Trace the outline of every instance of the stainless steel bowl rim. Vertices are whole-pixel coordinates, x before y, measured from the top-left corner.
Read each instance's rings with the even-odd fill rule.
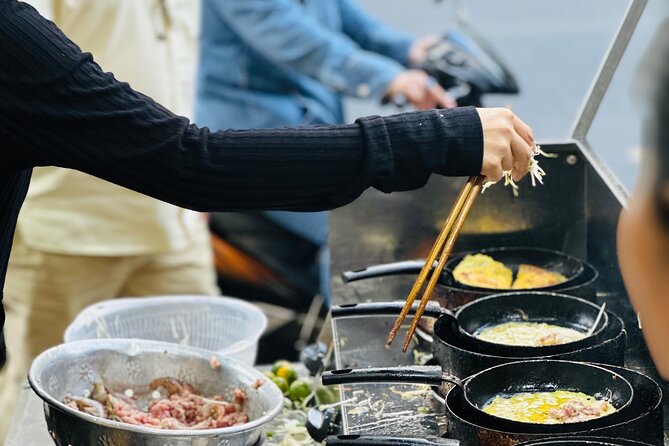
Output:
[[[33,391],[48,405],[94,424],[114,429],[154,435],[160,437],[222,437],[255,430],[266,424],[278,414],[283,409],[283,398],[279,399],[281,403],[267,411],[260,417],[242,425],[216,429],[198,430],[172,430],[151,428],[99,418],[73,409],[51,396],[43,389],[35,375],[34,366],[65,350],[81,348],[89,350],[103,349],[126,353],[130,356],[143,352],[167,353],[198,358],[208,361],[214,356],[220,361],[221,365],[229,365],[239,370],[252,379],[263,379],[263,386],[270,386],[282,395],[280,389],[261,372],[234,359],[219,355],[214,352],[202,349],[164,342],[133,339],[100,339],[98,340],[85,340],[62,344],[47,350],[39,355],[34,361],[29,372],[28,379]]]

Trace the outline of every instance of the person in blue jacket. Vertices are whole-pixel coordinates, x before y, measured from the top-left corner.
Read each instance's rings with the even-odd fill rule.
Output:
[[[349,96],[379,100],[384,97],[402,96],[418,109],[451,107],[455,105],[446,92],[423,71],[406,68],[420,63],[437,38],[430,36],[416,40],[388,27],[365,12],[352,0],[202,0],[201,50],[196,103],[196,122],[213,129],[242,128],[269,128],[317,124],[338,124],[344,122],[342,96]],[[268,218],[320,247],[320,291],[327,302],[329,293],[329,274],[327,248],[328,222],[327,213],[298,213],[273,211],[265,213]]]

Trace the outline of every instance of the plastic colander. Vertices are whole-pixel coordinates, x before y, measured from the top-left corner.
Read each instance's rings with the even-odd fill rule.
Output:
[[[201,348],[226,356],[234,358],[248,365],[254,365],[257,353],[258,341],[266,327],[267,320],[264,314],[254,305],[238,299],[225,297],[189,296],[162,296],[158,297],[124,298],[105,301],[92,305],[83,310],[66,329],[64,339],[66,343],[88,339],[117,338],[143,339],[167,342]]]

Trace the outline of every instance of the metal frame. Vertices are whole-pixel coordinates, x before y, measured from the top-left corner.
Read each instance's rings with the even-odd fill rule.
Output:
[[[588,144],[587,135],[649,0],[629,0],[624,18],[584,101],[570,139],[563,141],[540,141],[546,151],[560,154],[559,158],[542,160],[543,167],[550,173],[544,186],[533,188],[522,185],[521,200],[515,199],[507,188],[493,188],[478,199],[457,246],[458,251],[503,246],[537,246],[564,251],[590,262],[600,273],[597,285],[597,299],[625,320],[628,334],[626,357],[628,365],[651,376],[656,376],[640,331],[636,326],[636,316],[626,296],[616,259],[616,225],[619,213],[627,200],[627,192],[605,162]],[[331,213],[332,274],[364,266],[425,256],[462,184],[462,179],[435,176],[423,189],[390,196],[369,189],[356,203]],[[386,335],[393,321],[392,317],[365,318],[364,324],[354,318],[333,321],[334,357],[337,368],[414,364],[413,355],[402,354],[397,342],[390,349],[378,348],[370,339]],[[332,281],[333,304],[337,305],[366,301],[392,300],[406,296],[413,283],[413,276],[396,276],[346,285],[336,274]],[[358,433],[360,429],[377,434],[425,437],[442,433],[439,419],[433,414],[419,422],[415,419],[382,423],[372,413],[351,413],[346,406],[341,417],[345,433]],[[383,400],[386,412],[416,412],[426,405],[424,399],[405,401],[382,385],[369,384],[352,387],[342,386],[342,399],[346,400],[361,391],[362,399]]]
[[[624,206],[627,202],[628,192],[609,168],[601,157],[592,149],[587,140],[587,134],[612,80],[649,0],[632,0],[629,6],[622,23],[600,68],[598,74],[587,95],[572,132],[572,138],[580,147],[584,155],[607,184],[620,203]]]

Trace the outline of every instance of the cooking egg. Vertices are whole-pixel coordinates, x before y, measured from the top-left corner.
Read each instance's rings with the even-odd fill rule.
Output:
[[[585,338],[585,333],[574,329],[545,323],[527,322],[508,322],[492,326],[484,327],[473,334],[473,335],[482,340],[493,343],[514,346],[544,346],[565,344]]]
[[[543,424],[553,424],[578,422],[606,416],[616,411],[615,407],[606,400],[599,400],[586,394],[578,392],[560,390],[552,392],[521,393],[505,396],[497,396],[481,410],[487,413],[499,417],[520,422]]]

